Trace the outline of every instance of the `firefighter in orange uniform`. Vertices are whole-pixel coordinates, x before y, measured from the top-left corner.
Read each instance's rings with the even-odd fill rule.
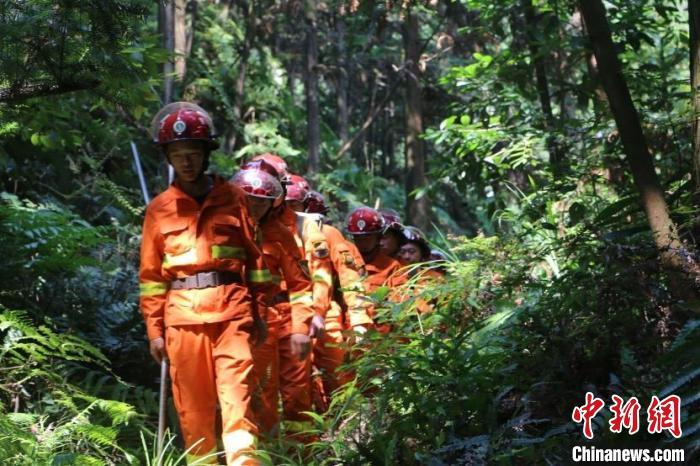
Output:
[[[386,223],[382,215],[374,209],[364,206],[352,210],[346,221],[346,230],[353,238],[354,242],[362,256],[365,264],[366,275],[364,279],[364,288],[367,293],[371,293],[381,286],[387,286],[391,288],[401,285],[405,282],[405,277],[401,272],[401,264],[396,260],[388,256],[381,251],[380,240],[386,228]],[[380,332],[388,332],[391,328],[387,325],[376,326]],[[364,328],[355,328],[360,333],[364,333]]]
[[[221,410],[222,438],[228,465],[259,464],[245,453],[255,448],[257,430],[250,408],[252,361],[251,344],[259,307],[265,305],[262,282],[245,280],[246,274],[257,279],[266,275],[263,257],[253,238],[249,219],[243,210],[245,194],[220,178],[205,174],[210,150],[216,146],[212,121],[206,112],[196,105],[181,102],[165,106],[154,119],[154,140],[162,149],[176,176],[175,182],[148,205],[143,226],[140,272],[140,302],[150,342],[150,352],[159,363],[164,356],[169,359],[173,393],[189,462],[215,464],[217,403]]]
[[[267,341],[254,351],[256,379],[259,384],[254,403],[256,416],[263,430],[269,434],[273,434],[278,422],[278,392],[282,393],[284,421],[288,431],[294,431],[293,426],[309,420],[303,412],[311,410],[310,378],[310,365],[305,359],[310,350],[310,333],[317,331],[312,326],[313,310],[312,306],[311,283],[302,266],[302,260],[292,233],[274,217],[273,210],[281,204],[284,192],[274,168],[261,160],[246,163],[231,181],[248,194],[248,210],[260,227],[264,255],[274,286],[273,306],[268,309],[267,322],[270,329]]]
[[[323,224],[322,231],[329,248],[329,256],[332,268],[330,277],[319,274],[314,276],[316,281],[322,283],[326,290],[324,305],[326,309],[325,320],[325,334],[316,340],[313,353],[314,367],[321,372],[322,385],[314,384],[316,409],[320,412],[326,411],[331,393],[349,380],[351,374],[338,372],[339,367],[347,357],[347,349],[344,344],[343,330],[347,327],[356,328],[361,332],[373,324],[370,303],[363,297],[362,278],[364,271],[364,263],[361,255],[355,246],[344,238],[341,232],[329,224]],[[312,191],[306,194],[304,205],[306,212],[324,215],[329,211],[324,198],[320,193]]]

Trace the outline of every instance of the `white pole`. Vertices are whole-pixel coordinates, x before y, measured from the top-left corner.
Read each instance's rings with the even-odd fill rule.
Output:
[[[137,149],[135,143],[131,140],[131,147],[135,165],[141,188],[144,199],[145,205],[148,205],[150,201],[150,198],[146,184],[145,179],[140,161],[140,157]]]

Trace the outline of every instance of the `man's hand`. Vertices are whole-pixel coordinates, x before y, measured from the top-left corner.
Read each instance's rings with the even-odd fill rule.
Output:
[[[304,360],[310,352],[311,346],[311,340],[308,335],[300,334],[291,334],[290,342],[292,354],[298,356],[300,360]]]
[[[309,336],[312,338],[322,338],[325,334],[325,321],[323,317],[315,313],[311,321]]]
[[[159,337],[149,341],[149,349],[150,353],[156,362],[160,364],[163,359],[168,357],[167,356],[164,339],[165,338]]]

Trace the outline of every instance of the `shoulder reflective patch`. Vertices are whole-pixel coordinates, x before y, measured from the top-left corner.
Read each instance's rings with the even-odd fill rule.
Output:
[[[212,258],[217,259],[231,259],[233,258],[238,259],[245,260],[247,256],[244,248],[240,247],[229,246],[223,245],[213,245],[211,248],[211,252]]]
[[[171,267],[188,265],[192,265],[197,263],[197,255],[196,248],[193,247],[183,253],[175,255],[166,253],[163,260],[163,266],[167,267]]]
[[[166,294],[170,288],[170,284],[167,282],[148,282],[144,283],[139,283],[140,296],[154,296]]]
[[[273,281],[272,275],[268,269],[255,269],[249,271],[247,275],[249,282],[254,283],[264,283]]]

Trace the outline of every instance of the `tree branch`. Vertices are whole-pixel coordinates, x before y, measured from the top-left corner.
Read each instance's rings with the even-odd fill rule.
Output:
[[[34,97],[59,94],[95,88],[100,84],[100,80],[83,80],[81,81],[68,81],[53,83],[42,83],[30,84],[20,87],[9,87],[0,89],[0,102],[14,102]]]

